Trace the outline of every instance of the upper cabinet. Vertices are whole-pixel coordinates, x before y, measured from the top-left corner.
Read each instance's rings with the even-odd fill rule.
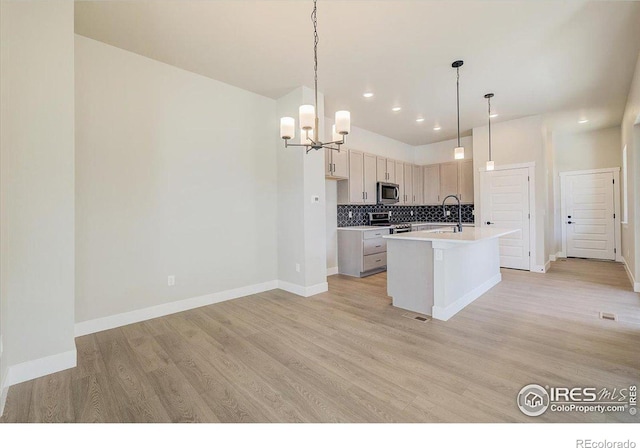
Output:
[[[420,166],[412,165],[413,175],[413,203],[416,205],[420,205],[424,203],[423,190],[423,168]]]
[[[426,205],[431,205],[440,204],[440,166],[436,164],[437,165],[428,165],[423,167],[423,192],[424,198],[423,203]]]
[[[396,161],[395,164],[395,179],[394,183],[398,185],[398,193],[399,201],[396,205],[404,205],[405,192],[404,183],[404,163]]]
[[[348,180],[338,182],[338,204],[376,204],[377,201],[376,196],[376,157],[359,151],[351,150],[348,153]]]
[[[349,166],[348,151],[345,149],[341,149],[340,151],[336,151],[328,149],[325,149],[325,177],[333,179],[348,179],[349,175]]]
[[[474,197],[473,160],[461,160],[463,161],[448,162],[440,164],[425,166],[423,171],[424,179],[423,184],[424,204],[430,205],[439,204],[449,195],[453,195],[460,199],[461,203],[473,203]]]
[[[381,157],[376,157],[377,175],[377,181],[384,182],[395,183],[395,163],[393,160]]]
[[[413,184],[413,165],[409,164],[404,164],[404,201],[400,201],[405,205],[414,205]]]

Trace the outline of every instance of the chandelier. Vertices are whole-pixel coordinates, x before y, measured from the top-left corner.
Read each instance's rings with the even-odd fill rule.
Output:
[[[489,159],[486,163],[486,171],[493,171],[495,167],[494,161],[492,159],[491,135],[491,116],[492,118],[491,109],[491,98],[495,96],[493,93],[489,93],[483,96],[488,100],[488,127],[489,147],[488,145],[489,153]]]
[[[295,119],[292,117],[282,117],[280,123],[280,136],[285,142],[285,147],[304,147],[307,153],[313,149],[317,150],[325,148],[332,150],[340,151],[340,145],[345,144],[345,137],[350,131],[350,111],[337,111],[335,115],[335,123],[332,129],[332,141],[324,143],[320,140],[319,122],[318,113],[318,45],[319,39],[317,29],[317,0],[313,0],[313,10],[311,15],[314,31],[314,91],[315,105],[303,105],[299,107],[299,123],[301,135],[301,143],[296,145],[288,142],[295,137]]]

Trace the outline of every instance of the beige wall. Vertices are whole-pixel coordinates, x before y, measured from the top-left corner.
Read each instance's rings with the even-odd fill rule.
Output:
[[[549,254],[553,255],[562,250],[562,217],[560,212],[561,208],[561,193],[559,172],[621,167],[621,130],[619,126],[600,130],[578,133],[554,133],[552,137],[552,169],[553,175],[552,179],[553,193],[553,238]]]
[[[73,1],[10,2],[4,1],[0,3],[1,12],[0,35],[1,71],[0,75],[1,115],[0,163],[1,169],[0,250],[1,278],[0,292],[4,351],[0,373],[5,380],[8,367],[75,350],[74,339],[74,68]]]
[[[623,254],[630,272],[633,276],[636,284],[636,288],[640,293],[640,243],[640,206],[640,57],[639,57],[623,117],[621,137],[621,147],[627,146],[628,160],[628,223],[623,225],[622,236],[622,244]]]
[[[76,321],[81,322],[209,294],[277,280],[276,213],[276,148],[277,126],[275,101],[81,36],[76,36],[76,174],[77,178],[76,253]],[[167,286],[167,275],[176,275],[176,286]]]

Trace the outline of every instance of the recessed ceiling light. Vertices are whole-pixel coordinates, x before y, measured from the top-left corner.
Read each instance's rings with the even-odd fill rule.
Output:
[[[583,124],[588,122],[590,120],[586,119],[581,119],[577,122],[580,124]]]
[[[366,98],[370,98],[374,96],[375,95],[371,92],[367,92],[362,95]]]
[[[424,118],[420,117],[416,119],[416,122],[424,122],[425,120]]]
[[[490,118],[495,118],[499,116],[498,114],[492,114],[491,113]]]
[[[434,126],[433,130],[436,131],[437,131],[441,130],[441,126]]]
[[[393,107],[392,110],[393,112],[397,112],[401,110],[401,107]]]

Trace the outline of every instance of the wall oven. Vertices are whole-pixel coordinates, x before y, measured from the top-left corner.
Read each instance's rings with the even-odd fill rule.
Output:
[[[399,202],[399,185],[397,184],[382,182],[377,182],[377,204],[387,205],[394,204]]]

